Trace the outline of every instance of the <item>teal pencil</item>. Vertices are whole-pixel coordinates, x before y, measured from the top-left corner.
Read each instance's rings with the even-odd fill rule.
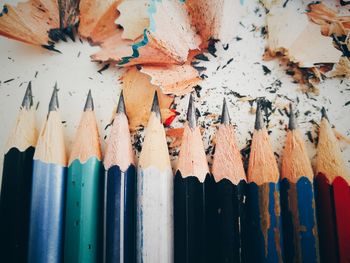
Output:
[[[92,100],[91,91],[89,91],[84,110],[76,135],[71,154],[68,167],[67,190],[65,233],[64,261],[67,263],[90,263],[101,262],[101,257],[102,241],[101,237],[102,227],[102,219],[101,221],[103,190],[102,171],[101,154],[98,129],[94,111],[93,98]]]

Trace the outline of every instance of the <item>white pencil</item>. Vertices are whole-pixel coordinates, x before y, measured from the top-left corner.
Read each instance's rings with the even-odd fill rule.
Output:
[[[155,94],[150,117],[148,124],[144,143],[139,162],[137,183],[138,187],[137,198],[137,262],[149,263],[162,262],[162,263],[173,262],[173,175],[170,162],[165,133],[161,119],[157,94]]]

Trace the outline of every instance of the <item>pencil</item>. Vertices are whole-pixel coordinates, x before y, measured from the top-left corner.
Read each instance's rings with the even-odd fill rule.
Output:
[[[29,214],[33,164],[33,157],[35,148],[37,141],[37,131],[35,123],[35,111],[33,107],[33,99],[32,95],[31,82],[29,82],[19,112],[15,126],[8,141],[6,153],[4,157],[2,183],[0,201],[0,254],[3,262],[26,262],[28,245],[29,223]]]
[[[30,225],[28,263],[55,263],[61,262],[63,255],[63,230],[64,212],[66,173],[66,157],[61,120],[58,110],[59,108],[57,94],[57,84],[56,84],[50,101],[47,119],[39,135],[38,141],[34,156],[34,161],[32,191],[30,217]]]
[[[217,230],[218,232],[217,241],[217,262],[240,262],[244,261],[244,257],[241,253],[242,249],[242,242],[244,237],[243,229],[245,221],[245,199],[246,177],[240,152],[237,147],[234,129],[230,122],[230,118],[225,99],[224,98],[221,120],[216,136],[216,143],[212,169],[212,173],[215,181],[216,205],[216,210],[218,214]]]
[[[338,143],[328,119],[325,109],[323,107],[322,112],[322,118],[319,130],[319,137],[316,155],[315,189],[316,195],[316,199],[317,215],[320,245],[321,262],[350,262],[350,201],[349,186],[350,178],[345,166]]]
[[[290,114],[289,123],[284,150],[282,158],[282,162],[281,177],[282,179],[280,188],[283,229],[285,261],[290,263],[299,262],[319,262],[318,240],[316,216],[314,195],[313,186],[314,175],[312,169],[305,147],[302,137],[298,128],[294,112],[290,104]]]
[[[249,257],[248,262],[283,262],[282,248],[282,241],[279,194],[279,173],[276,161],[269,140],[267,131],[264,125],[260,103],[258,102],[256,114],[255,128],[253,136],[249,161],[247,178],[248,182],[247,193],[247,229],[249,240],[249,247],[245,248]]]
[[[200,130],[196,123],[196,115],[192,95],[190,95],[187,117],[187,121],[185,124],[183,136],[179,154],[177,170],[175,175],[174,184],[174,254],[175,262],[183,263],[198,262],[214,262],[211,253],[216,250],[211,247],[214,238],[212,236],[214,229],[213,214],[215,213],[214,203],[212,199],[213,187],[214,182],[212,176],[210,175],[201,135]]]
[[[121,93],[118,104],[117,111],[109,137],[108,142],[104,165],[106,172],[106,203],[105,207],[106,211],[105,228],[106,235],[105,242],[105,262],[110,263],[121,262],[135,262],[136,254],[135,246],[136,244],[136,223],[135,219],[136,213],[136,169],[134,163],[134,156],[132,148],[130,135],[123,94]]]
[[[137,262],[151,263],[156,262],[173,262],[173,175],[168,150],[165,131],[162,123],[157,93],[155,91],[150,117],[148,123],[144,142],[140,156],[138,167],[137,186]]]
[[[103,259],[101,258],[102,228],[102,216],[103,180],[99,134],[94,109],[94,105],[90,90],[86,100],[84,109],[76,135],[69,161],[68,169],[67,184],[66,216],[65,225],[64,262],[79,263],[90,263],[99,262]]]

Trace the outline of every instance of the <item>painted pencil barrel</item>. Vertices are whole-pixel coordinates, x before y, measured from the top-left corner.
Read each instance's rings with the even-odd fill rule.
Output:
[[[62,261],[63,243],[63,232],[64,210],[66,175],[66,167],[62,167],[61,165],[44,163],[38,160],[34,160],[33,180],[32,189],[30,220],[29,250],[28,255],[28,262],[31,263],[57,263]]]
[[[245,247],[248,258],[248,262],[283,262],[283,251],[280,210],[279,191],[279,184],[273,183],[266,183],[258,186],[256,183],[249,183],[247,186],[247,234],[249,239],[249,243],[248,247]]]
[[[82,164],[77,160],[73,161],[68,169],[67,184],[66,214],[65,229],[64,256],[64,262],[79,263],[77,262],[86,263],[101,262],[102,236],[101,237],[102,229],[102,209],[103,179],[101,172],[102,168],[101,162],[95,157],[92,157]]]
[[[339,176],[334,179],[333,183],[334,205],[336,213],[336,221],[338,238],[339,250],[339,259],[341,263],[350,262],[350,208],[349,210],[350,204],[350,188],[348,182],[344,180],[345,179]]]
[[[0,205],[0,255],[2,262],[27,262],[28,237],[29,233],[29,223],[30,201],[32,180],[34,147],[30,147],[22,152],[16,148],[11,148],[5,155],[4,160],[2,184],[1,190]]]
[[[173,176],[171,168],[160,171],[156,168],[151,166],[143,170],[138,168],[137,189],[137,247],[137,262],[151,263],[154,262],[161,262],[168,263],[173,262]]]
[[[216,225],[218,233],[217,238],[217,262],[231,263],[232,262],[245,262],[245,256],[242,252],[242,244],[246,235],[244,234],[245,228],[245,201],[246,181],[241,181],[237,186],[227,179],[223,179],[215,184],[216,204],[217,220],[217,225]]]
[[[215,237],[211,236],[217,231],[211,226],[215,225],[214,219],[215,207],[212,197],[214,183],[212,177],[207,173],[204,183],[200,182],[197,177],[191,176],[184,178],[178,170],[174,180],[174,258],[176,263],[207,262],[213,262],[213,251],[216,251],[212,247]]]
[[[283,228],[285,262],[319,262],[318,240],[314,195],[312,182],[306,177],[302,177],[295,183],[291,182],[286,178],[282,179],[280,187],[281,189],[280,193],[281,197],[281,209]]]
[[[135,262],[135,258],[136,252],[135,248],[136,242],[136,224],[135,220],[136,204],[136,170],[134,165],[130,165],[126,171],[122,172],[118,166],[113,166],[108,170],[106,175],[107,185],[106,210],[106,263],[131,263]]]
[[[349,223],[350,219],[350,213],[349,209],[350,199],[350,191],[348,183],[340,177],[336,177],[332,184],[330,184],[327,178],[320,172],[315,178],[315,187],[316,199],[317,215],[320,246],[320,250],[321,262],[350,262],[350,253],[349,249],[350,243],[350,227]]]

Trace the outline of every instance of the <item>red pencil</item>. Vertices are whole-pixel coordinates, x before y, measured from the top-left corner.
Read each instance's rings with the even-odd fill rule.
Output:
[[[315,185],[317,212],[319,229],[320,250],[322,262],[342,262],[340,263],[350,262],[350,190],[349,185],[350,181],[350,177],[346,170],[337,139],[332,129],[324,108],[322,110],[322,118],[319,131],[319,139],[317,148],[316,165],[316,172]]]

